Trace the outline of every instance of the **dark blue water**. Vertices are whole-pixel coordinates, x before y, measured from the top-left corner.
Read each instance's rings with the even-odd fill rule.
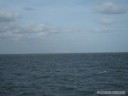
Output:
[[[98,54],[94,53],[96,54],[39,54],[19,55],[0,55],[0,96],[97,96],[96,92],[99,90],[122,91],[127,91],[128,89],[128,53],[103,53]],[[124,95],[128,96],[127,94]]]

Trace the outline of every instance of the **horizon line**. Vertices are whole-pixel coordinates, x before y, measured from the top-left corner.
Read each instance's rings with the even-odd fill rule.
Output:
[[[0,55],[30,55],[43,54],[102,54],[107,53],[105,54],[110,53],[128,53],[128,52],[55,52],[51,53],[53,52],[49,53],[40,53],[36,52],[38,53],[3,53],[1,54],[0,52]]]

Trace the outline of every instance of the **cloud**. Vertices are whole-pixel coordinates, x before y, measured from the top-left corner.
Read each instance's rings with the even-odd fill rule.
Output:
[[[18,13],[6,11],[0,11],[0,38],[16,39],[16,40],[24,38],[33,38],[38,37],[36,38],[40,37],[40,38],[44,36],[53,34],[57,33],[61,31],[60,28],[56,28],[58,27],[42,24],[33,24],[21,25],[15,22],[16,19],[17,21],[20,16]]]
[[[101,24],[106,25],[111,25],[114,21],[112,19],[106,18],[102,18],[100,21]]]
[[[0,22],[10,22],[14,21],[18,18],[21,16],[19,15],[21,14],[12,12],[6,11],[0,11]]]
[[[56,33],[60,32],[60,29],[53,26],[46,25],[42,24],[32,24],[26,25],[22,26],[24,25],[20,25],[13,23],[0,23],[0,38],[9,38],[14,39],[18,40],[16,39],[29,38],[36,38],[34,37],[39,38],[41,38],[47,35],[55,34]]]
[[[30,25],[26,25],[25,28],[25,30],[26,28],[28,32],[41,32],[54,33],[58,32],[59,30],[58,29],[60,28],[56,28],[56,27],[43,24],[28,24]]]
[[[18,35],[19,31],[21,31],[21,26],[18,25],[13,23],[9,23],[5,22],[7,23],[0,23],[0,38],[6,38],[17,39],[21,38],[23,34],[19,34]]]
[[[111,2],[107,2],[103,3],[101,5],[97,6],[97,11],[101,13],[108,14],[121,14],[126,13],[126,11],[124,7]]]
[[[22,38],[24,36],[21,34],[16,34],[11,32],[7,32],[5,33],[0,33],[0,38],[3,39],[9,39],[18,40]]]

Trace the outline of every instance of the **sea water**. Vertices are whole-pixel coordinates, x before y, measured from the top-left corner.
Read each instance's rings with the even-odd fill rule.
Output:
[[[128,88],[128,53],[85,53],[87,54],[82,53],[83,54],[79,53],[75,54],[26,54],[0,55],[0,96],[99,96],[96,91],[124,91],[127,93],[122,96],[128,96],[127,92]]]

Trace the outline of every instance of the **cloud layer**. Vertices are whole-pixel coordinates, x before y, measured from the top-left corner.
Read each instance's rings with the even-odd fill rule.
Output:
[[[19,17],[22,17],[19,13],[7,11],[1,10],[0,13],[0,38],[9,38],[16,39],[29,38],[33,38],[37,37],[41,38],[47,35],[48,35],[60,32],[70,32],[73,30],[61,30],[60,28],[56,27],[43,24],[29,24],[29,21],[28,24],[24,25],[21,23],[16,23],[15,21],[19,20]],[[97,11],[100,13],[104,14],[108,16],[108,14],[121,14],[126,13],[126,11],[124,7],[111,2],[105,2],[103,3],[98,6],[97,7]],[[101,17],[103,18],[99,20],[102,25],[110,25],[114,22],[113,19],[104,17]],[[106,28],[91,28],[93,29],[92,32],[108,32],[108,29]],[[35,10],[31,7],[25,7],[24,10],[26,10],[30,11]],[[77,31],[77,32],[79,31],[74,29],[73,32]],[[66,17],[65,20],[67,19]],[[56,16],[55,14],[54,16]],[[51,20],[52,22],[52,19]]]
[[[16,39],[27,38],[42,37],[49,34],[53,34],[57,32],[60,32],[60,29],[56,27],[43,24],[36,24],[20,25],[18,24],[14,21],[18,19],[20,15],[17,13],[10,12],[4,11],[0,11],[0,38],[7,38]]]
[[[103,3],[98,6],[97,7],[97,11],[101,13],[108,14],[121,14],[126,12],[125,8],[122,6],[120,6],[114,3],[110,2],[107,2]]]
[[[57,32],[60,32],[59,28],[57,28],[55,27],[42,24],[31,24],[23,26],[15,24],[16,23],[1,23],[0,26],[0,37],[3,38],[9,38],[16,39],[27,38],[31,38],[40,37],[40,38],[46,35],[53,34]]]
[[[6,11],[0,11],[0,22],[11,22],[15,20],[20,17],[20,14],[12,12]]]

